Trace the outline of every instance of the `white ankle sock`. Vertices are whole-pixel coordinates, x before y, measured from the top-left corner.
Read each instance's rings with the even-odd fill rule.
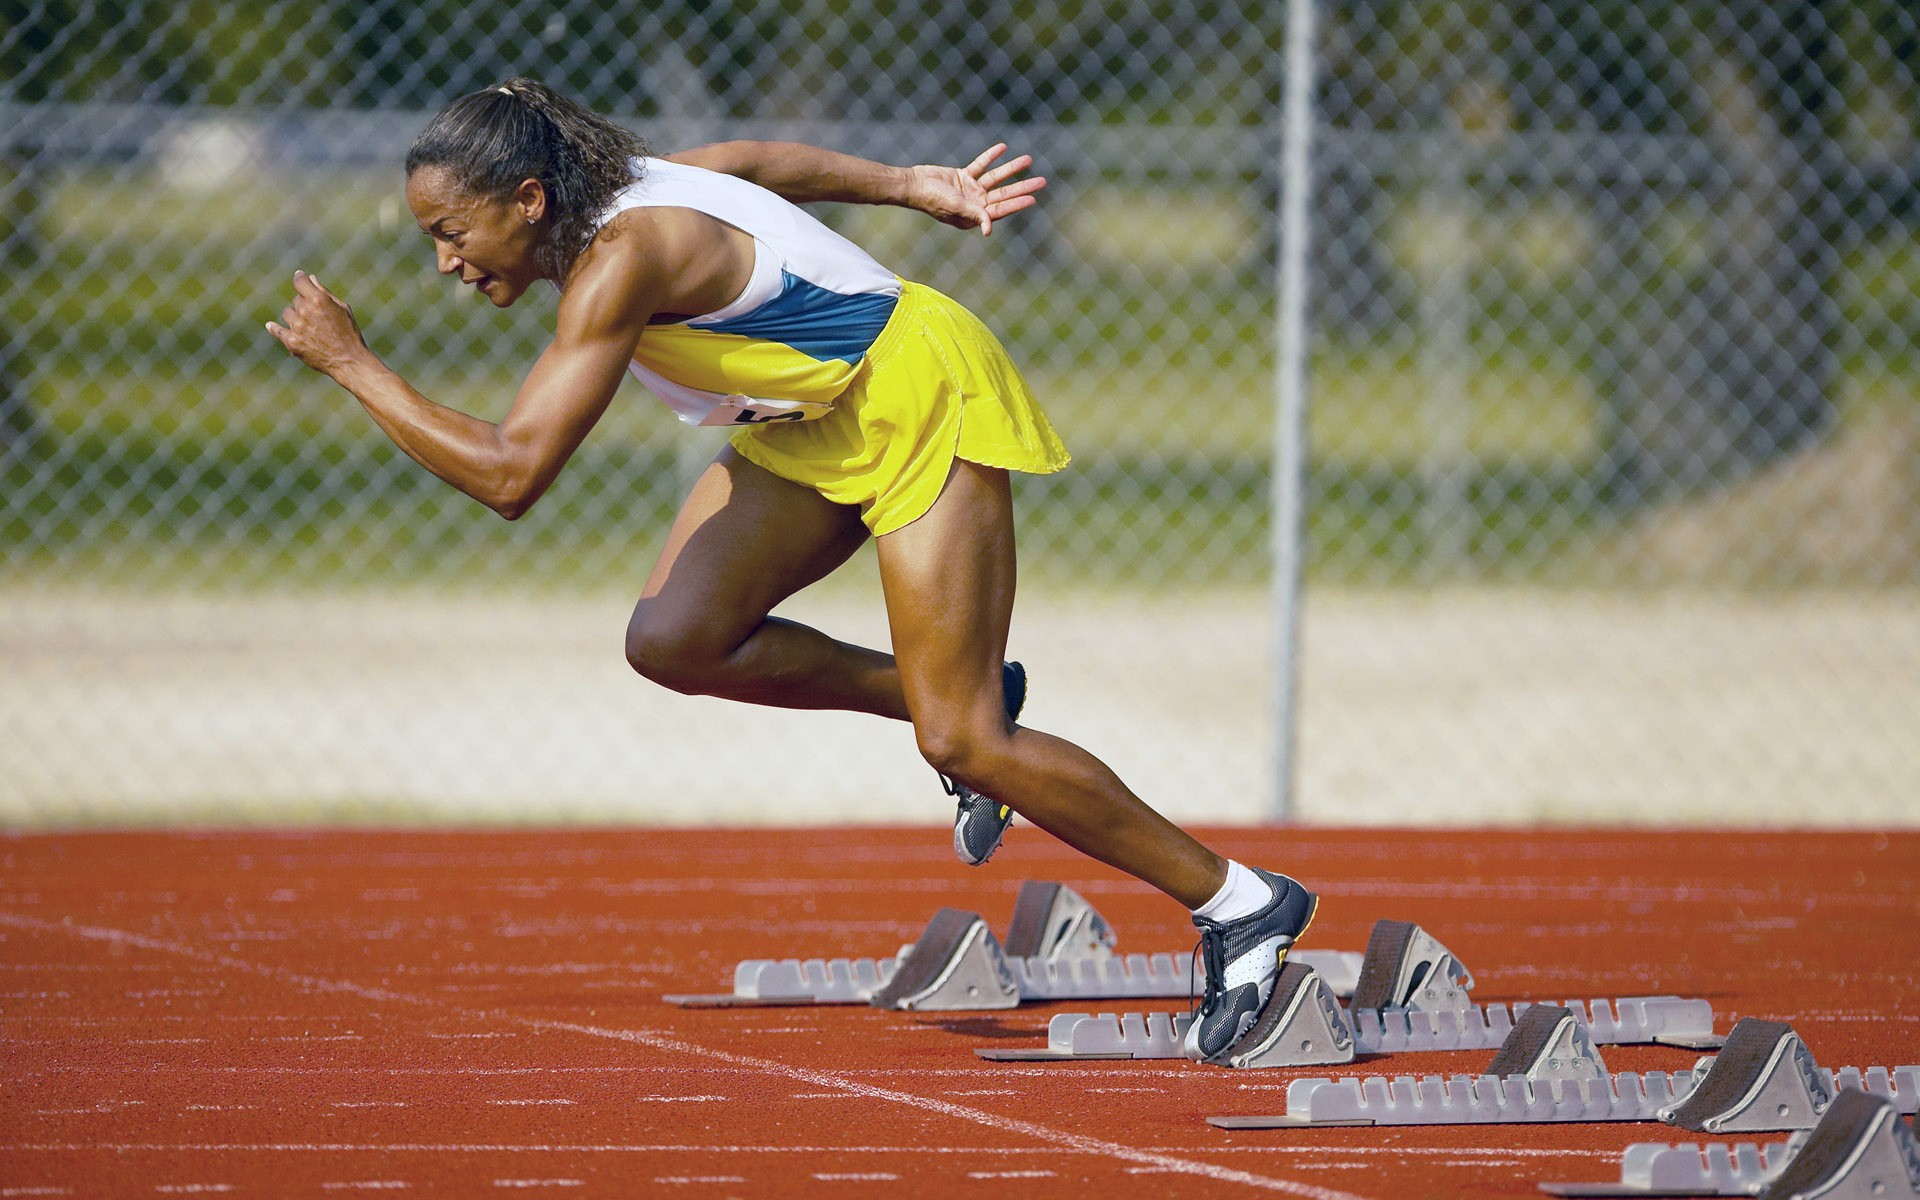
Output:
[[[1267,906],[1275,898],[1272,888],[1252,871],[1235,861],[1229,859],[1225,881],[1217,893],[1199,908],[1192,910],[1193,915],[1217,922],[1234,920],[1248,916]]]

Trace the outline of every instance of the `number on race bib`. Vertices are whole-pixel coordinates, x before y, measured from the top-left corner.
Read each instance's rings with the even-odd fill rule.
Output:
[[[774,412],[761,412],[751,409],[741,409],[734,417],[733,424],[756,424],[780,421],[796,421],[805,420],[807,416],[805,412],[797,410]]]

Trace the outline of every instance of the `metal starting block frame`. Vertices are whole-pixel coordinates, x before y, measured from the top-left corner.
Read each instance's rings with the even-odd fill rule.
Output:
[[[1845,1089],[1810,1133],[1797,1133],[1784,1142],[1761,1146],[1751,1143],[1693,1145],[1634,1144],[1623,1153],[1620,1183],[1543,1183],[1538,1186],[1546,1194],[1564,1197],[1756,1196],[1784,1200],[1920,1200],[1920,1143],[1912,1129],[1901,1121],[1892,1101]]]
[[[1322,1079],[1295,1079],[1287,1089],[1287,1113],[1275,1116],[1211,1117],[1208,1122],[1222,1128],[1245,1129],[1313,1125],[1473,1124],[1649,1120],[1693,1086],[1690,1072],[1609,1075],[1587,1032],[1571,1009],[1537,1004],[1527,1010],[1491,1063],[1489,1073],[1477,1076]]]
[[[944,915],[965,910],[941,909],[918,941],[904,946],[893,958],[751,959],[736,964],[731,993],[666,995],[664,1000],[684,1006],[711,1007],[872,1004],[878,996],[891,997],[882,1007],[903,1007],[889,991],[900,971],[912,962],[918,979],[901,993],[918,997],[909,1007],[924,1011],[962,1011],[1011,1007],[1027,1001],[1150,998],[1191,999],[1201,978],[1186,953],[1118,954],[1112,948],[1117,939],[1109,923],[1079,895],[1061,883],[1029,880],[1022,884],[1004,948],[977,914],[970,914],[985,937],[960,936],[962,928]],[[1354,952],[1302,951],[1296,957],[1317,967],[1333,987],[1351,993],[1361,973],[1363,956]],[[979,987],[1003,968],[1012,990]],[[941,979],[972,981],[975,993],[958,983],[944,990],[928,985]],[[962,963],[956,956],[980,960]]]
[[[1528,1009],[1484,1076],[1299,1079],[1289,1085],[1284,1115],[1208,1118],[1216,1126],[1237,1129],[1322,1125],[1398,1125],[1625,1121],[1662,1120],[1701,1129],[1711,1120],[1723,1129],[1791,1129],[1811,1127],[1841,1088],[1882,1097],[1898,1112],[1912,1112],[1920,1092],[1920,1067],[1826,1070],[1817,1068],[1786,1026],[1746,1019],[1728,1036],[1725,1062],[1707,1058],[1693,1071],[1609,1074],[1571,1009],[1540,1005]]]
[[[1078,1060],[1171,1059],[1185,1057],[1182,1044],[1194,1018],[1191,1013],[1061,1013],[1050,1019],[1046,1048],[977,1048],[975,1053],[986,1060],[1032,1062]],[[1233,1050],[1245,1054],[1270,1053],[1273,1046],[1317,1063],[1351,1061],[1354,1053],[1352,1034],[1330,990],[1311,966],[1291,961],[1282,967],[1271,999],[1258,1020]]]
[[[1785,1142],[1762,1145],[1750,1143],[1665,1144],[1639,1143],[1628,1146],[1622,1155],[1620,1183],[1542,1182],[1539,1190],[1553,1196],[1574,1197],[1750,1196],[1777,1177],[1805,1140],[1803,1133]]]
[[[1375,925],[1354,993],[1355,1007],[1342,1011],[1304,953],[1293,954],[1277,979],[1272,997],[1253,1027],[1227,1053],[1228,1064],[1243,1067],[1289,1067],[1351,1063],[1357,1054],[1498,1049],[1509,1041],[1524,1014],[1537,1004],[1473,1006],[1466,995],[1473,979],[1454,954],[1413,923],[1382,920]],[[1051,1019],[1045,1049],[977,1048],[978,1056],[995,1061],[1052,1061],[1179,1058],[1190,1015],[1160,1013],[1064,1013]],[[1713,1013],[1709,1002],[1666,995],[1566,1004],[1593,1043],[1606,1044],[1664,1043],[1702,1049],[1720,1045],[1722,1039],[1712,1033]],[[1384,999],[1383,1007],[1362,1007],[1362,997]]]

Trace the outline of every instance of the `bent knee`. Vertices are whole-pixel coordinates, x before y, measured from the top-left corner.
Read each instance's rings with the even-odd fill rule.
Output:
[[[727,652],[714,646],[699,622],[685,620],[644,600],[636,606],[626,631],[625,654],[630,667],[644,678],[684,694],[703,694],[709,689]]]
[[[982,784],[993,775],[1010,750],[1010,732],[1003,723],[915,721],[915,732],[918,748],[924,759],[940,773],[973,786]]]

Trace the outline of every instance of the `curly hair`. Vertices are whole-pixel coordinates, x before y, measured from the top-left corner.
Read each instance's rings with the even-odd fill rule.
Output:
[[[471,195],[491,200],[507,199],[525,179],[538,179],[547,191],[548,228],[536,255],[540,268],[562,283],[598,231],[600,216],[616,194],[639,178],[638,160],[650,152],[640,136],[529,78],[515,77],[504,84],[464,95],[439,112],[417,136],[405,159],[406,176],[428,166],[450,170],[456,185]]]

